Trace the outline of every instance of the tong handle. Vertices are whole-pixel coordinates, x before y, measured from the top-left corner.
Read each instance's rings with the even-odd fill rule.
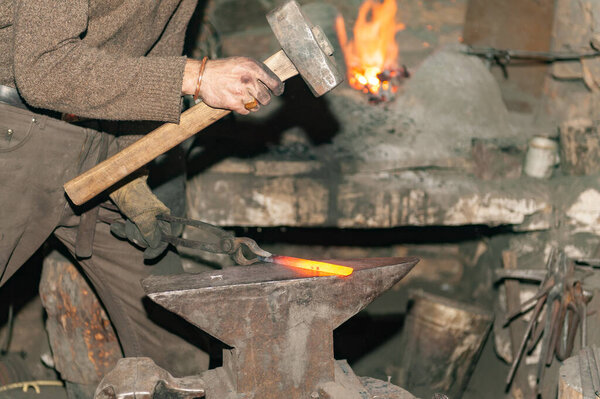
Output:
[[[235,248],[235,235],[211,224],[191,219],[173,216],[168,214],[157,215],[156,219],[172,223],[178,223],[184,225],[193,227],[213,235],[218,239],[218,244],[186,239],[165,234],[162,235],[162,240],[176,246],[178,245],[190,248],[194,248],[213,253],[221,253],[230,254],[234,252]]]

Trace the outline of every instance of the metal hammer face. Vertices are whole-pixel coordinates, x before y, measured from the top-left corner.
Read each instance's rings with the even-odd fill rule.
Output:
[[[270,12],[266,17],[284,52],[296,68],[315,96],[320,96],[330,91],[343,81],[343,75],[337,68],[331,56],[333,48],[319,27],[312,24],[304,14],[296,1],[291,0]]]

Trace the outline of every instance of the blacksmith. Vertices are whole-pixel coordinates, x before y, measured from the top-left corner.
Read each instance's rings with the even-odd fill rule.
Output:
[[[261,63],[242,57],[213,60],[194,60],[181,56],[187,24],[196,7],[197,0],[0,0],[0,285],[4,284],[15,272],[52,234],[59,239],[78,262],[97,292],[111,319],[125,356],[149,356],[166,369],[172,369],[178,356],[197,356],[194,348],[149,320],[142,305],[143,293],[138,282],[166,260],[180,266],[177,258],[159,239],[161,231],[170,232],[171,227],[154,216],[171,211],[148,187],[144,173],[94,203],[78,209],[68,202],[62,188],[63,184],[137,138],[130,135],[144,129],[135,121],[179,122],[182,95],[195,95],[211,106],[246,114],[269,102],[271,94],[280,95],[284,89],[281,81]],[[92,384],[63,375],[71,387],[71,394],[89,395]],[[181,214],[181,192],[171,188],[167,192],[179,192],[170,207]],[[113,233],[127,237],[130,241],[118,239]],[[155,266],[149,266],[145,260],[154,259]]]

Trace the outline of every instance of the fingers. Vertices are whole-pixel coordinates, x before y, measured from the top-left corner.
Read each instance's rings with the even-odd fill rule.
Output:
[[[118,237],[119,238],[125,239],[127,238],[126,227],[124,222],[115,222],[111,224],[110,229],[111,233]]]
[[[110,229],[111,233],[118,237],[122,239],[126,239],[133,243],[142,248],[146,248],[148,245],[146,241],[141,233],[134,223],[129,220],[124,221],[126,222],[115,222],[111,224]]]
[[[262,105],[267,105],[270,103],[271,99],[271,94],[269,91],[262,82],[258,81],[256,81],[254,86],[250,92],[249,93]]]
[[[161,242],[159,246],[155,247],[147,247],[143,253],[143,258],[147,260],[152,260],[159,257],[160,256],[165,252],[169,244],[165,242]]]
[[[248,62],[248,68],[252,70],[252,75],[253,79],[246,81],[247,87],[248,98],[244,100],[244,108],[250,112],[256,112],[260,109],[260,105],[268,105],[271,100],[271,94],[280,95],[283,93],[284,86],[280,79],[268,68],[264,64],[246,57],[245,61]],[[259,103],[254,106],[255,101]]]
[[[243,102],[244,104],[244,108],[250,112],[257,112],[261,107],[261,105],[268,105],[271,100],[271,96],[269,91],[261,82],[257,82],[254,86],[248,90],[248,94],[245,98]]]
[[[229,109],[243,115],[258,111],[260,106],[269,104],[272,94],[279,95],[283,93],[284,85],[278,77],[262,63],[246,57],[231,57],[231,58],[212,60],[206,63],[202,83],[200,87],[200,96],[205,104],[215,108]],[[256,107],[252,106],[254,101],[258,103]]]
[[[249,97],[251,96],[246,96],[240,103],[240,104],[235,106],[234,108],[232,105],[231,109],[239,114],[244,115],[248,115],[251,111],[250,109],[246,108],[246,104],[249,104],[253,99]]]
[[[153,231],[149,234],[143,235],[137,225],[127,219],[125,222],[115,222],[111,224],[110,229],[111,233],[120,238],[128,240],[139,247],[144,249],[143,258],[149,260],[157,258],[165,252],[169,244],[165,241],[162,241],[162,234],[172,234],[171,224],[165,221],[156,220]]]
[[[245,100],[244,102],[245,108],[251,112],[256,112],[260,109],[260,105],[267,106],[271,101],[271,94],[281,95],[283,91],[283,84],[275,74],[263,65],[256,63],[259,66],[257,79],[253,82],[252,86],[248,88],[248,93],[252,100]],[[255,100],[259,104],[252,106]],[[264,82],[269,81],[269,85]]]
[[[244,108],[250,112],[255,112],[259,110],[260,108],[260,102],[256,99],[257,95],[255,94],[251,94],[249,91],[248,94],[245,98],[243,102],[244,106]]]
[[[273,72],[261,62],[255,61],[256,66],[258,67],[257,74],[257,80],[261,83],[265,85],[271,92],[277,96],[283,94],[284,89],[284,85],[277,75]]]

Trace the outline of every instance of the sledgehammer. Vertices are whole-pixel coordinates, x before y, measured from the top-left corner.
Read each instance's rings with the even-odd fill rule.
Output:
[[[342,82],[343,76],[332,59],[333,47],[318,26],[313,26],[303,13],[297,2],[291,0],[267,14],[267,19],[282,48],[264,62],[282,81],[286,80],[298,74],[302,76],[314,95],[318,97],[328,92]],[[68,182],[63,186],[73,204],[80,205],[86,202],[154,159],[231,112],[227,110],[211,108],[202,102],[181,114],[180,124],[166,123],[115,155]]]

